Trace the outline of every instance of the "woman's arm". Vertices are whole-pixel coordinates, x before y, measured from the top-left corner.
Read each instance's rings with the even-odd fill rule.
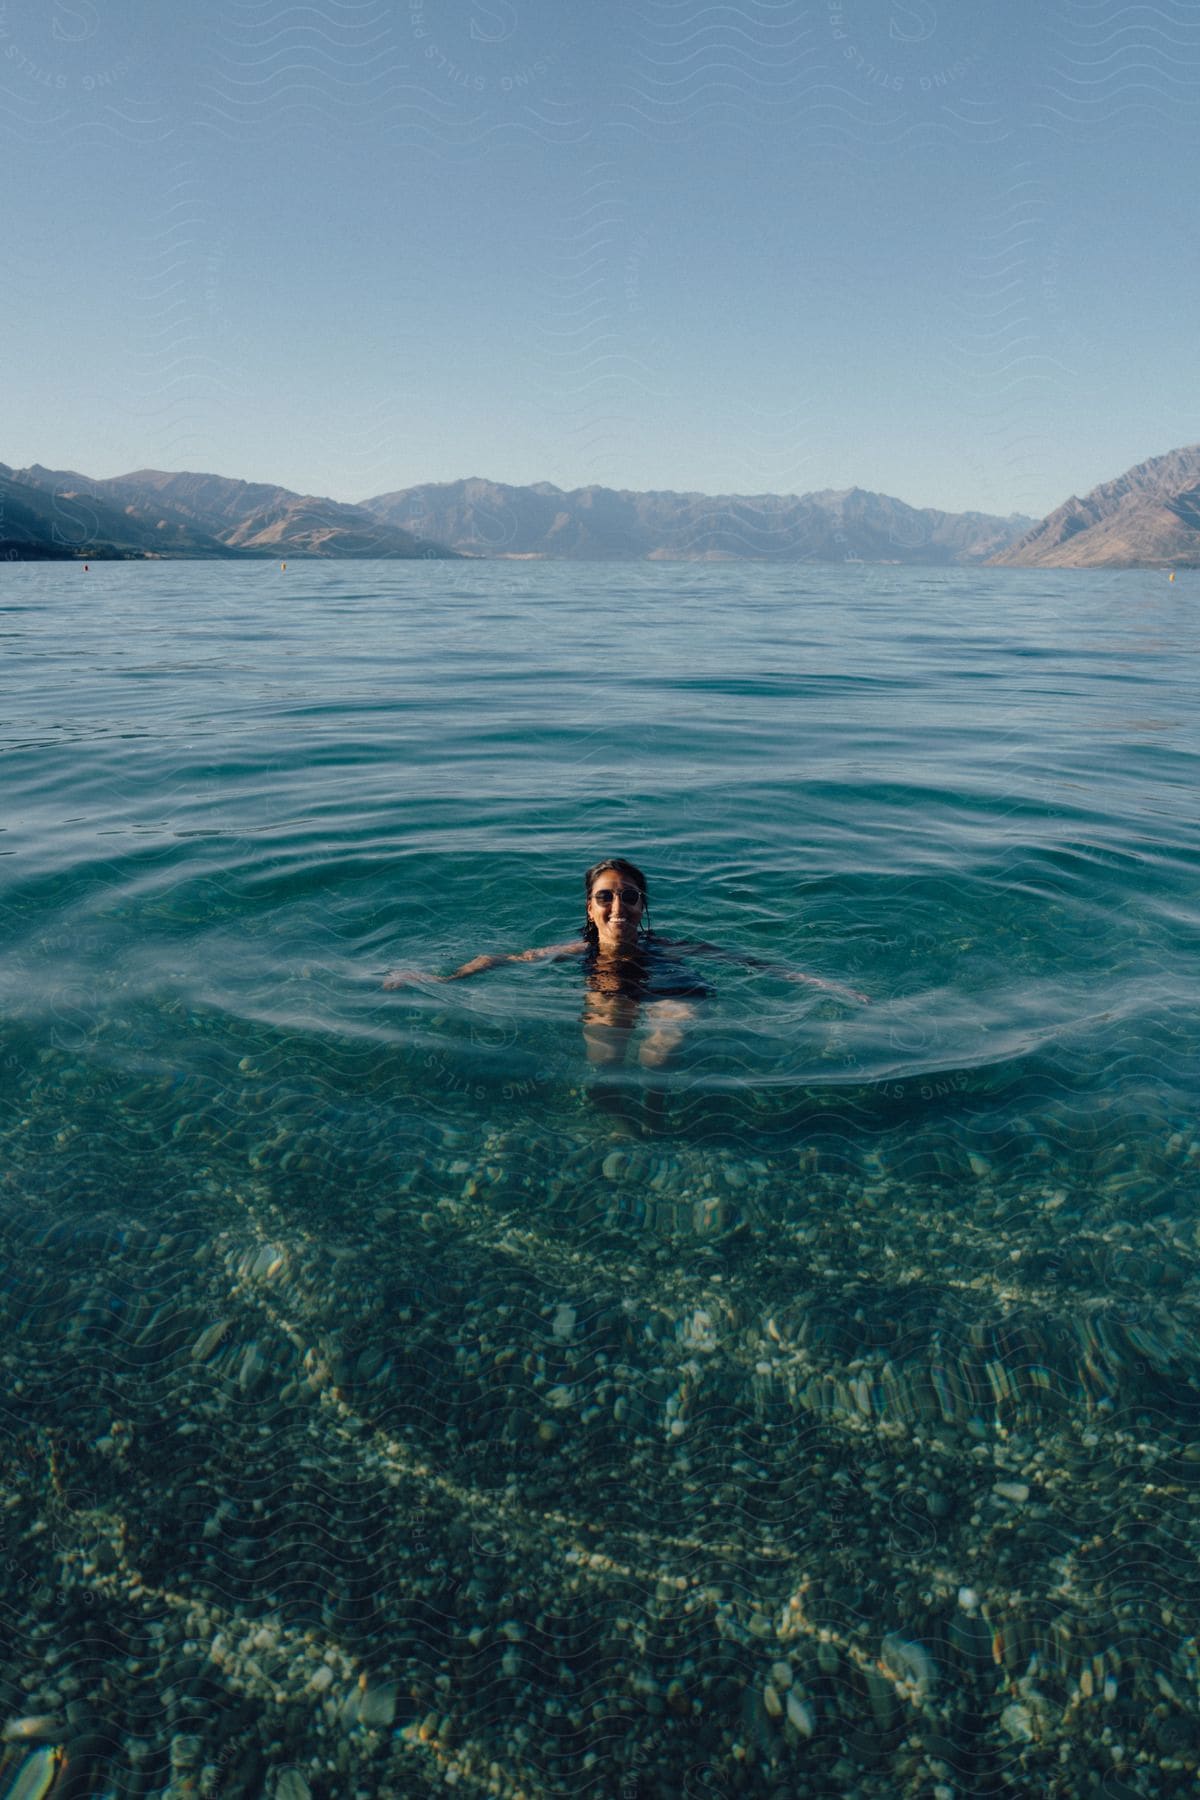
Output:
[[[686,952],[710,956],[716,959],[759,970],[798,985],[811,985],[840,997],[854,1000],[864,1004],[870,1004],[869,996],[838,983],[826,980],[750,954],[730,950],[702,941],[692,940],[677,942],[659,938],[665,946]]]
[[[564,944],[535,948],[509,955],[485,954],[470,960],[448,975],[443,976],[410,970],[393,970],[384,978],[383,987],[389,989],[432,982],[442,983],[464,979],[506,962],[530,962],[559,959],[582,953],[586,946],[581,938]]]
[[[871,1003],[868,995],[838,983],[819,978],[803,972],[780,969],[778,972],[781,978],[795,984],[811,985],[828,992],[840,998],[853,1000],[867,1006]]]
[[[506,962],[532,962],[561,959],[577,954],[582,954],[586,946],[581,938],[566,943],[529,949],[523,952],[504,955],[481,955],[466,963],[446,977],[438,978],[446,981],[463,979]]]

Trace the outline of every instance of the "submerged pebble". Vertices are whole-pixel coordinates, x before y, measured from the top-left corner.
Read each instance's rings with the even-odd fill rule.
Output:
[[[786,1712],[788,1720],[798,1733],[804,1738],[809,1738],[814,1734],[816,1724],[814,1712],[809,1702],[803,1699],[794,1691],[789,1691],[786,1703]]]
[[[59,1750],[46,1747],[28,1753],[12,1773],[10,1785],[4,1790],[3,1800],[45,1800],[54,1785],[61,1766]]]

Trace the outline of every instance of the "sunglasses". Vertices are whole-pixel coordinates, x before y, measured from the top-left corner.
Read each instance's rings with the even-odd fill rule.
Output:
[[[631,907],[642,902],[643,898],[641,890],[631,885],[623,885],[617,891],[623,905]],[[591,898],[604,907],[612,903],[615,896],[613,889],[606,887],[593,888]]]

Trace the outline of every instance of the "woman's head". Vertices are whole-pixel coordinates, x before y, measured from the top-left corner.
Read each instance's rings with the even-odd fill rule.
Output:
[[[612,857],[595,864],[584,873],[586,916],[582,934],[593,948],[616,949],[636,942],[638,930],[645,924],[648,907],[647,879],[636,865],[622,857]]]

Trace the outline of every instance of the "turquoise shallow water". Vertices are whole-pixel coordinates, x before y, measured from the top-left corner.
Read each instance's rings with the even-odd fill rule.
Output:
[[[1121,1090],[1150,1078],[1164,1102],[1194,1087],[1193,1047],[1169,1023],[1189,1016],[1196,940],[1193,690],[1196,632],[1187,577],[1167,593],[1158,575],[659,568],[304,568],[171,566],[6,573],[3,884],[6,1014],[33,1027],[133,1013],[143,1056],[187,1069],[194,1044],[171,1007],[193,1006],[235,1046],[270,1028],[344,1049],[367,1041],[398,1055],[436,1042],[494,1085],[516,1054],[568,1086],[576,1069],[576,972],[528,968],[455,989],[445,1018],[414,998],[379,1000],[378,977],[393,963],[444,970],[475,952],[558,941],[579,929],[581,869],[598,854],[624,851],[648,870],[654,924],[870,989],[871,1013],[828,1021],[810,994],[723,969],[720,1000],[695,1027],[704,1091],[774,1109],[836,1087],[964,1073],[981,1097],[1029,1079],[1045,1093],[1053,1069],[1110,1111]]]
[[[91,1757],[112,1792],[158,1793],[209,1768],[209,1791],[258,1793],[287,1766],[315,1792],[433,1791],[449,1771],[472,1792],[731,1792],[1015,1791],[1060,1763],[1082,1782],[1104,1728],[1130,1738],[1127,1779],[1171,1757],[1171,1718],[1193,1719],[1189,1617],[1172,1618],[1200,1437],[1193,1317],[1200,1169],[1197,1120],[1197,582],[1188,574],[730,566],[196,565],[5,566],[0,581],[2,1302],[14,1389],[0,1417],[12,1454],[10,1568],[65,1598],[43,1620],[70,1674],[29,1684],[28,1616],[14,1604],[3,1663],[10,1709],[50,1719],[29,1755]],[[579,930],[584,866],[613,852],[646,869],[654,926],[863,990],[868,1007],[725,960],[696,961],[710,986],[666,1068],[588,1069],[577,966],[514,964],[457,985],[381,990],[389,967],[445,972],[472,955],[561,941]],[[1096,1526],[1106,1542],[1100,1598],[1076,1572]]]

